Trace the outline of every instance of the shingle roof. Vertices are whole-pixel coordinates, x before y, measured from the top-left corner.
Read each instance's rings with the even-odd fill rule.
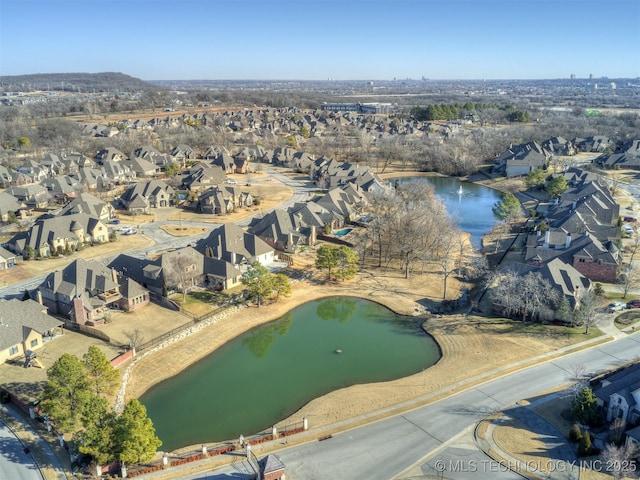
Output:
[[[0,300],[0,350],[4,350],[10,347],[21,343],[30,330],[35,330],[41,334],[63,324],[64,323],[45,313],[47,308],[33,300],[21,301],[17,299],[10,300]]]

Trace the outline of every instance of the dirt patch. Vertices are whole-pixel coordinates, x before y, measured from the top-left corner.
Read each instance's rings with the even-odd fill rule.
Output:
[[[548,458],[546,454],[547,448],[543,440],[537,435],[530,432],[524,424],[514,419],[503,420],[503,424],[498,424],[493,431],[493,438],[496,444],[505,452],[509,452],[510,455],[527,465],[535,465],[538,470],[546,474],[551,474],[553,463],[542,460]]]

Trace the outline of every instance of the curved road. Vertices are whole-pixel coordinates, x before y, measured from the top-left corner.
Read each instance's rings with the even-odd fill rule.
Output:
[[[175,224],[175,221],[159,221],[140,225],[140,231],[150,238],[155,242],[153,246],[142,249],[126,252],[122,252],[132,256],[142,258],[151,253],[186,246],[208,236],[210,231],[221,225],[216,224],[183,220],[182,224],[206,228],[208,230],[201,234],[188,237],[174,237],[164,231],[160,227],[167,224]],[[293,189],[294,193],[290,199],[273,208],[262,213],[262,215],[274,210],[286,208],[300,202],[306,201],[311,188],[271,168],[263,169],[267,174],[281,183]],[[28,280],[10,285],[0,289],[0,298],[22,298],[25,290],[33,290],[41,283],[47,275],[42,275]],[[250,216],[236,223],[240,226],[247,226],[254,217]],[[109,256],[95,260],[105,264],[110,263],[116,256]]]
[[[464,434],[469,432],[477,422],[487,415],[511,405],[518,401],[567,383],[575,364],[584,365],[589,375],[593,376],[635,359],[640,355],[640,337],[638,333],[535,366],[471,388],[441,401],[398,415],[341,433],[334,434],[331,439],[312,442],[278,451],[278,455],[286,465],[289,475],[297,480],[314,480],[336,478],[355,480],[392,479],[416,465],[425,475],[459,479],[488,478],[509,479],[522,478],[510,472],[501,470],[485,456],[464,442]],[[189,480],[249,478],[236,467],[225,468],[213,473],[181,477]],[[475,471],[449,471],[455,468],[464,468],[465,461],[471,466],[471,460],[475,461]],[[330,430],[317,435],[326,435]]]
[[[0,420],[0,479],[15,480],[42,480],[42,476],[30,453],[25,453],[23,444],[4,423]]]

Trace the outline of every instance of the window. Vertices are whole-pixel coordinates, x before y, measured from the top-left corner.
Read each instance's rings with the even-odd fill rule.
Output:
[[[38,344],[38,339],[32,339],[30,343],[30,347],[35,348]]]
[[[14,355],[18,353],[19,351],[19,350],[18,346],[14,346],[9,349],[9,355]]]

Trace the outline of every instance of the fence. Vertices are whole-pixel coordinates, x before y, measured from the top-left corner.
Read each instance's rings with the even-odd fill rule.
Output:
[[[241,445],[239,441],[233,441],[211,444],[203,444],[201,448],[183,452],[178,455],[170,455],[166,454],[162,460],[156,461],[144,465],[128,467],[128,477],[133,477],[150,473],[206,459],[212,457],[236,451],[242,451],[245,444],[254,445],[274,440],[287,437],[304,431],[304,421],[284,426],[278,430],[275,439],[272,433],[272,428],[254,435],[243,438],[244,445]]]
[[[92,337],[97,338],[106,342],[109,343],[111,342],[110,338],[107,334],[100,330],[87,325],[79,324],[71,321],[65,320],[65,328],[72,330],[78,331]]]

